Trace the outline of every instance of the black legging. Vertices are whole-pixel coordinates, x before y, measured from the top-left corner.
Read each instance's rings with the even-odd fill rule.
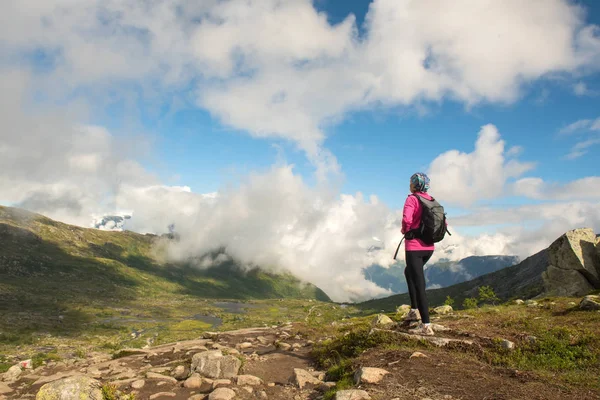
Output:
[[[418,308],[421,316],[422,323],[429,323],[428,303],[425,290],[426,286],[423,268],[434,252],[429,250],[427,251],[406,251],[405,254],[406,264],[405,273],[412,309]]]

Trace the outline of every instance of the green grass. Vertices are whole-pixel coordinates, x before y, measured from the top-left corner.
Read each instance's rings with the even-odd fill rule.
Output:
[[[241,301],[272,299],[286,299],[330,301],[325,293],[313,285],[306,284],[290,274],[285,273],[275,274],[258,268],[246,269],[229,260],[216,268],[201,269],[190,263],[178,264],[166,262],[164,254],[169,240],[152,235],[142,235],[131,232],[108,232],[71,226],[15,208],[0,207],[0,288],[0,354],[11,352],[15,346],[34,346],[47,334],[79,345],[92,344],[99,347],[112,348],[127,346],[132,342],[130,331],[151,325],[160,326],[158,341],[184,339],[212,327],[194,322],[186,328],[176,325],[199,314],[222,316],[224,326],[236,326],[246,323],[245,316],[232,316],[212,306],[211,300],[218,299]],[[300,312],[285,313],[273,307],[268,313],[248,319],[248,323],[271,323],[275,320],[286,320],[293,316],[299,316]],[[140,319],[148,320],[149,324],[140,323]]]

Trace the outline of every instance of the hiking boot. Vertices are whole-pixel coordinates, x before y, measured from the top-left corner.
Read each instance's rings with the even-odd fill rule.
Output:
[[[433,336],[434,332],[431,326],[432,325],[426,326],[424,324],[420,324],[417,328],[413,329],[410,329],[408,332],[412,334],[424,336]]]
[[[403,320],[407,322],[414,321],[420,321],[421,319],[419,311],[411,309],[408,313],[404,318]]]

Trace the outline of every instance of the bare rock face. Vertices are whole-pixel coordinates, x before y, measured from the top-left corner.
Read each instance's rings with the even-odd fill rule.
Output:
[[[596,245],[597,240],[594,230],[587,228],[568,231],[549,246],[549,265],[547,269],[542,275],[545,294],[553,296],[583,296],[595,289],[600,287],[600,262]]]
[[[55,381],[42,386],[36,396],[36,400],[61,400],[65,399],[92,400],[102,400],[103,398],[100,382],[85,376],[74,376],[64,379]]]

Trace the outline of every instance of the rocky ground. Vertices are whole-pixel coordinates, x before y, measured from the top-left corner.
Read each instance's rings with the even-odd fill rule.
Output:
[[[508,353],[536,337],[500,337],[492,330],[465,331],[464,327],[473,328],[472,316],[462,313],[453,313],[450,307],[437,308],[434,327],[437,332],[434,337],[422,337],[409,334],[406,326],[383,315],[374,317],[370,324],[369,336],[383,334],[400,340],[365,349],[352,362],[352,386],[330,390],[337,385],[332,374],[318,369],[312,349],[328,339],[329,330],[324,328],[320,333],[304,329],[301,323],[205,334],[201,338],[144,349],[123,349],[112,355],[94,353],[83,359],[51,362],[32,370],[27,360],[5,372],[0,386],[0,399],[96,399],[108,400],[135,399],[139,400],[170,399],[200,400],[245,399],[276,399],[280,400],[323,399],[355,400],[368,399],[428,400],[457,399],[599,399],[600,392],[594,389],[561,385],[537,374],[492,365],[472,355],[498,345]],[[591,302],[599,306],[598,297],[589,297],[580,303],[580,307],[589,308]],[[527,311],[540,305],[531,302],[520,306]],[[589,311],[600,315],[593,307]]]

